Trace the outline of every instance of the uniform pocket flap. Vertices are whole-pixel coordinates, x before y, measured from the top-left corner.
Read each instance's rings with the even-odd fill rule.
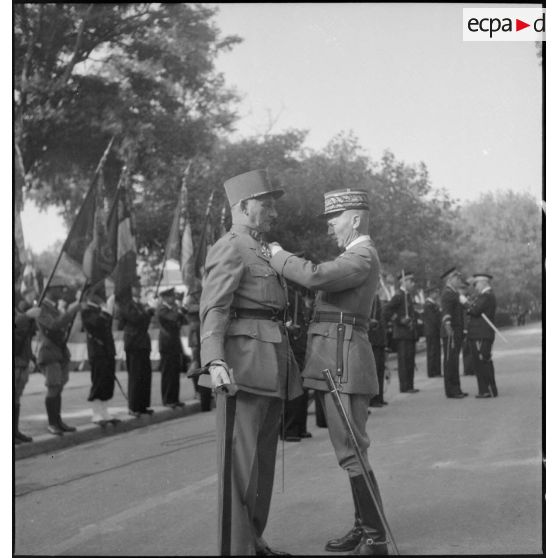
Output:
[[[248,336],[265,342],[278,343],[282,342],[282,337],[279,324],[272,321],[251,319],[237,319],[232,320],[227,330],[227,336]]]
[[[309,327],[308,334],[311,335],[319,335],[325,337],[330,337],[337,340],[337,324],[329,322],[312,322]],[[345,323],[345,334],[344,339],[349,340],[352,338],[353,326]]]
[[[251,275],[255,277],[267,277],[275,275],[274,270],[268,266],[261,264],[249,264],[248,268],[249,268]]]

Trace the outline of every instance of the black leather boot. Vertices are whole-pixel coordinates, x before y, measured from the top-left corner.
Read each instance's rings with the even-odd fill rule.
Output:
[[[337,552],[345,552],[354,550],[358,545],[362,537],[362,526],[359,514],[358,501],[354,484],[351,477],[349,477],[354,505],[355,511],[355,521],[354,525],[350,531],[341,537],[329,540],[326,544],[325,549],[326,551]]]
[[[387,555],[388,553],[386,534],[379,512],[373,499],[368,489],[364,476],[361,475],[351,478],[354,488],[358,505],[358,510],[362,525],[362,535],[358,545],[355,548],[355,554],[360,555]],[[369,471],[370,476],[375,499],[379,506],[383,506],[378,485],[373,473]]]
[[[19,423],[20,405],[16,404],[14,407],[13,428],[14,428],[14,439],[16,443],[23,442],[31,442],[32,438],[24,434],[19,431]]]
[[[57,423],[60,429],[65,432],[75,432],[76,428],[68,425],[63,422],[61,418],[61,394],[59,394],[56,398],[56,400]]]
[[[47,428],[50,433],[59,436],[63,435],[63,431],[58,424],[57,406],[55,397],[45,397],[45,405],[49,424]]]

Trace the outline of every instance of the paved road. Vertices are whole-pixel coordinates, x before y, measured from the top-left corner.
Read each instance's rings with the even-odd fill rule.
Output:
[[[442,380],[425,378],[423,357],[419,358],[418,394],[398,394],[393,382],[386,396],[390,404],[382,409],[373,409],[368,428],[373,442],[372,463],[382,491],[386,512],[401,553],[414,555],[515,554],[537,554],[542,552],[542,492],[541,327],[528,326],[506,331],[510,344],[496,343],[495,358],[500,397],[488,400],[449,400],[443,397]],[[213,411],[167,422],[57,452],[15,462],[15,549],[17,554],[116,555],[215,555],[216,483],[214,420]],[[321,555],[326,538],[343,533],[351,524],[352,508],[347,478],[337,465],[325,430],[316,428],[313,415],[308,420],[313,439],[284,445],[284,465],[279,452],[274,497],[266,536],[270,544],[294,554]],[[474,378],[462,377],[462,387],[472,395],[477,391]]]

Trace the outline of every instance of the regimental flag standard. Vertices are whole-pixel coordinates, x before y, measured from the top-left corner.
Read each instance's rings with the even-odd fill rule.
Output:
[[[114,282],[114,288],[115,300],[121,303],[131,299],[131,287],[136,279],[136,256],[137,252],[134,226],[127,189],[120,186],[117,190],[107,225],[108,232],[116,257],[114,269],[112,275]]]
[[[101,197],[98,193],[98,188],[96,182],[90,189],[78,214],[64,246],[63,251],[73,262],[79,266],[86,277],[89,285],[95,286],[109,276],[114,268],[116,255],[114,244],[107,230],[106,221],[106,214]]]

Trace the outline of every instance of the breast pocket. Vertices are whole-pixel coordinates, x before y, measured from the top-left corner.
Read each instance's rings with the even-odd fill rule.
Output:
[[[254,286],[254,291],[258,293],[258,300],[265,303],[270,303],[282,305],[284,296],[277,276],[274,270],[267,266],[260,264],[249,264],[248,268],[248,272],[251,282]]]

